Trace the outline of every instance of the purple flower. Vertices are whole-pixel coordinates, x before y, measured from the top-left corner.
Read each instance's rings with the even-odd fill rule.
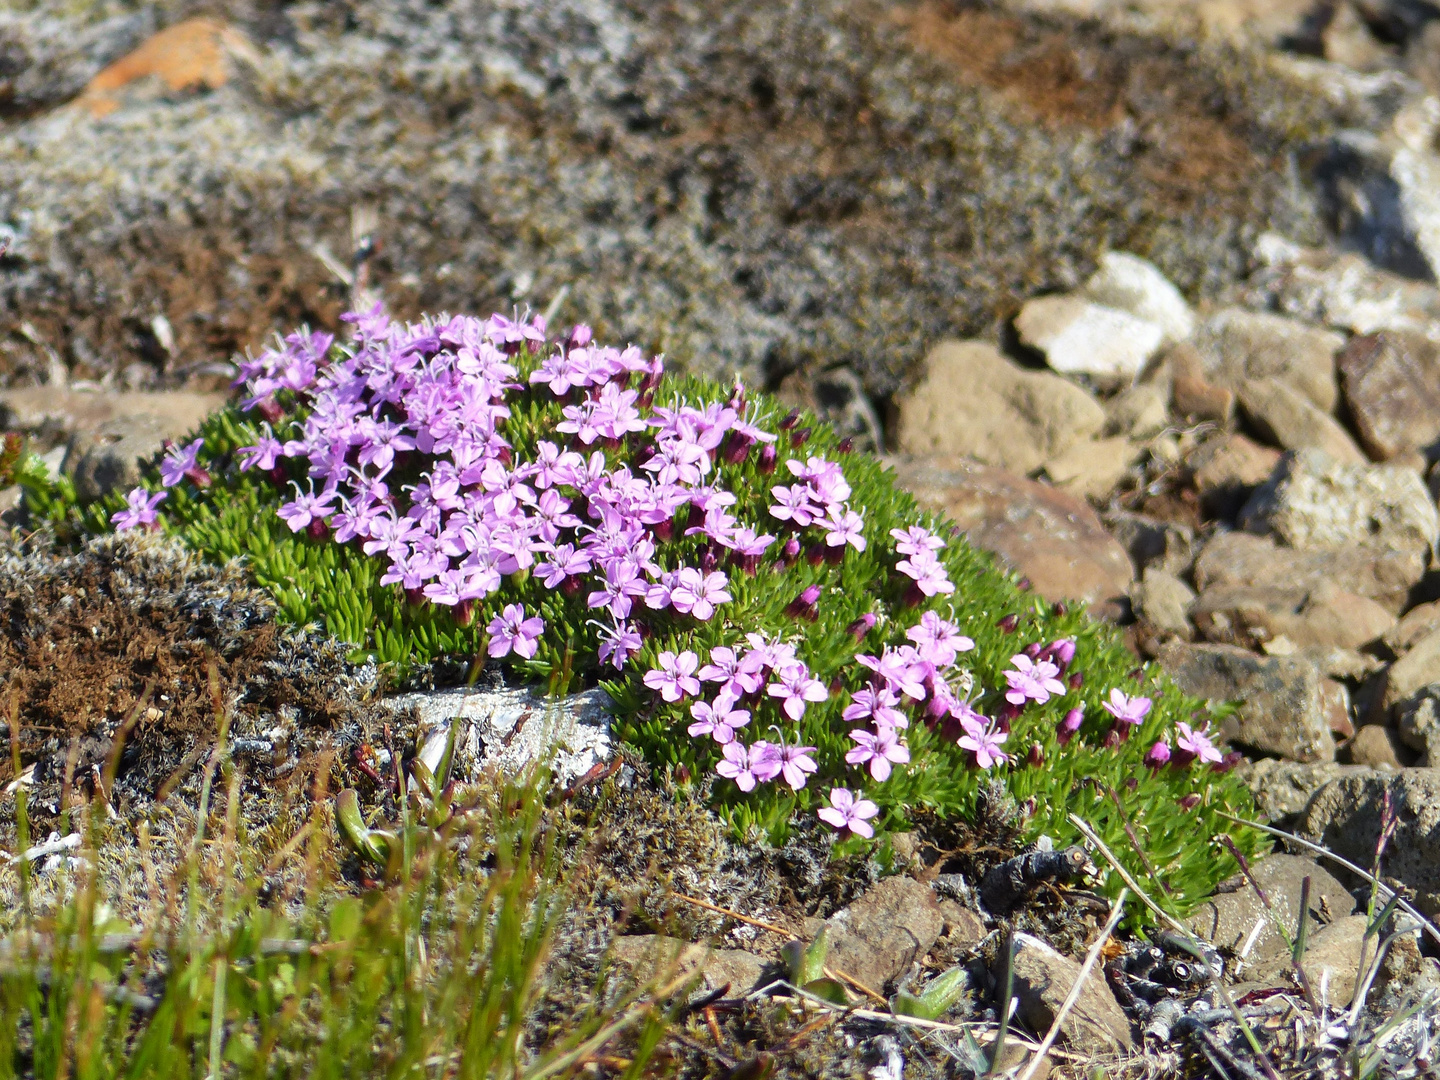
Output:
[[[754,789],[758,782],[766,782],[778,774],[779,770],[774,753],[775,748],[766,741],[758,741],[748,748],[737,741],[731,741],[722,747],[723,760],[716,765],[716,772],[721,776],[734,780],[742,792],[748,792]]]
[[[1217,763],[1222,761],[1223,756],[1213,744],[1208,733],[1208,722],[1204,729],[1196,731],[1187,723],[1179,722],[1177,726],[1178,733],[1177,742],[1178,747],[1193,759],[1197,759],[1202,763]]]
[[[843,710],[842,717],[846,722],[873,722],[877,727],[904,728],[908,726],[908,719],[897,707],[900,701],[889,687],[864,688],[852,694],[852,703]]]
[[[123,531],[142,526],[153,526],[158,520],[158,504],[168,497],[168,492],[162,490],[152,495],[143,487],[136,487],[127,494],[127,505],[125,509],[118,511],[111,516],[111,521],[117,531]]]
[[[732,597],[726,589],[728,581],[724,573],[717,571],[706,574],[692,567],[683,567],[676,574],[675,583],[670,592],[670,605],[681,614],[690,614],[702,621],[707,621],[713,614],[717,604],[731,601]]]
[[[805,664],[799,661],[794,661],[775,672],[777,681],[769,683],[766,694],[782,700],[782,709],[791,720],[798,721],[804,716],[807,704],[825,701],[828,697],[828,691],[820,681],[812,678]]]
[[[1005,695],[1006,700],[1015,705],[1022,706],[1032,700],[1039,704],[1045,704],[1052,695],[1063,696],[1066,692],[1066,687],[1058,678],[1058,667],[1047,661],[1033,661],[1022,652],[1011,657],[1011,663],[1017,670],[1004,672],[1009,688]]]
[[[821,523],[826,532],[826,545],[833,547],[839,547],[848,543],[858,551],[865,551],[866,541],[861,531],[864,523],[860,515],[847,509],[832,505],[827,511],[826,519]]]
[[[257,439],[257,445],[238,449],[241,456],[240,466],[241,472],[256,467],[267,472],[275,469],[280,458],[285,455],[286,446],[271,435],[266,434]]]
[[[1171,751],[1169,745],[1162,739],[1153,744],[1145,756],[1144,763],[1152,769],[1159,769],[1171,760]]]
[[[890,776],[892,763],[899,764],[908,763],[910,759],[907,747],[900,741],[893,727],[881,727],[878,731],[852,730],[849,737],[859,745],[846,753],[846,762],[852,764],[868,764],[871,776],[877,782],[884,782]]]
[[[1117,688],[1111,688],[1109,701],[1102,704],[1102,708],[1108,712],[1120,723],[1138,726],[1151,710],[1152,702],[1150,698],[1137,696],[1132,698]]]
[[[1063,746],[1071,741],[1082,725],[1084,716],[1084,703],[1070,709],[1060,723],[1057,734],[1057,741]]]
[[[922,556],[922,552],[934,552],[944,548],[944,542],[928,530],[918,526],[911,526],[905,529],[891,529],[890,536],[896,540],[896,552],[912,556]]]
[[[629,657],[641,648],[642,640],[638,632],[627,622],[619,622],[614,627],[602,630],[598,656],[601,663],[609,662],[618,670],[623,668]]]
[[[789,521],[798,527],[806,527],[823,516],[823,510],[811,503],[811,491],[805,484],[789,486],[778,485],[771,488],[771,493],[777,502],[769,507],[770,514],[778,520]]]
[[[947,572],[929,548],[922,548],[908,559],[899,561],[896,565],[897,570],[913,579],[918,590],[926,597],[934,596],[938,593],[948,594],[954,592],[954,585],[949,581]]]
[[[878,814],[879,808],[876,804],[863,798],[857,799],[853,793],[845,788],[833,788],[829,794],[830,806],[817,810],[818,817],[838,830],[847,830],[856,835],[868,838],[873,837],[873,829],[867,822]]]
[[[959,634],[957,626],[941,619],[935,612],[925,612],[916,626],[910,628],[906,633],[907,638],[915,643],[917,651],[921,658],[939,668],[949,667],[954,661],[958,653],[972,650],[976,647],[973,639]]]
[[[324,519],[334,512],[331,505],[336,495],[334,489],[327,488],[318,495],[313,492],[302,493],[296,485],[296,498],[280,507],[276,514],[288,525],[292,532],[298,532],[311,527],[317,523],[324,525]]]
[[[700,683],[695,674],[698,664],[698,657],[694,652],[686,650],[678,654],[668,650],[660,652],[657,658],[657,668],[645,674],[643,681],[646,686],[658,692],[664,701],[672,703],[700,692]]]
[[[537,650],[537,641],[545,626],[543,618],[537,616],[526,619],[524,605],[510,604],[487,625],[487,632],[491,637],[488,649],[489,656],[497,658],[506,656],[513,650],[516,655],[528,659],[533,658]]]
[[[198,454],[204,443],[204,438],[195,440],[186,447],[170,446],[160,465],[160,472],[163,486],[167,488],[178,485],[189,474],[201,472],[198,465]],[[204,478],[208,481],[208,475]]]
[[[808,775],[816,772],[819,768],[810,755],[815,752],[816,747],[799,745],[798,741],[795,745],[788,745],[782,742],[774,751],[775,760],[779,765],[779,774],[793,790],[800,790],[806,786]]]
[[[736,699],[722,691],[713,704],[702,701],[694,701],[689,709],[695,721],[688,726],[687,733],[692,737],[710,735],[716,743],[723,745],[733,742],[736,730],[748,724],[750,717],[749,710],[735,709]]]
[[[879,658],[865,654],[857,654],[855,658],[857,662],[873,671],[888,689],[916,700],[924,700],[927,695],[924,683],[928,672],[924,666],[916,663],[918,656],[912,648],[891,649],[888,645]]]
[[[1003,764],[1009,760],[1002,747],[1009,737],[1008,732],[999,731],[995,722],[981,723],[986,719],[967,708],[957,717],[965,733],[956,741],[960,747],[975,753],[977,765],[983,769],[988,769],[997,763]]]

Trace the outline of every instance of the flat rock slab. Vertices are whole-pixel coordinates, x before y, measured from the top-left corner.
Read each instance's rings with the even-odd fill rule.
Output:
[[[1014,937],[1013,992],[1019,1000],[1017,1015],[1032,1031],[1042,1034],[1047,1031],[1081,973],[1081,965],[1060,953],[1047,943],[1029,934],[1017,933]],[[1083,1054],[1108,1054],[1129,1050],[1133,1044],[1129,1022],[1097,968],[1089,974],[1074,1007],[1060,1026],[1061,1041]],[[996,971],[997,982],[1004,972]]]
[[[1387,796],[1396,820],[1396,829],[1386,848],[1383,863],[1383,876],[1397,879],[1414,891],[1413,903],[1427,915],[1440,914],[1440,768],[1409,768],[1398,771],[1359,769],[1325,784],[1311,799],[1297,827],[1297,833],[1366,868],[1373,862]]]
[[[1191,929],[1231,956],[1244,952],[1248,963],[1253,964],[1280,953],[1287,947],[1263,901],[1243,874],[1237,874],[1226,880],[1187,920]],[[1273,854],[1251,864],[1251,873],[1268,898],[1276,916],[1292,937],[1298,925],[1303,880],[1311,878],[1310,915],[1323,923],[1349,916],[1356,908],[1354,899],[1342,883],[1313,859],[1285,854]]]
[[[886,984],[906,972],[912,964],[924,958],[946,927],[946,918],[931,887],[910,877],[896,876],[881,880],[858,899],[828,919],[829,943],[826,965],[851,977],[877,992],[884,993]]]
[[[928,508],[948,515],[965,533],[972,544],[996,555],[1007,567],[1029,579],[1036,592],[1047,600],[1076,600],[1095,608],[1126,595],[1134,573],[1126,549],[1108,533],[1097,515],[1082,499],[1044,484],[997,469],[957,460],[938,464],[926,462],[893,462],[899,483]]]
[[[527,689],[480,690],[460,688],[402,694],[387,698],[381,704],[397,712],[416,708],[423,740],[422,757],[439,761],[453,717],[463,720],[457,746],[458,761],[467,769],[497,769],[512,775],[542,759],[548,761],[555,781],[566,785],[612,757],[614,749],[610,733],[611,705],[608,695],[600,688],[553,701]]]
[[[652,983],[662,983],[690,974],[698,975],[698,991],[717,991],[728,985],[730,994],[737,996],[755,987],[761,978],[765,965],[761,959],[746,951],[733,949],[714,949],[668,936],[651,934],[622,936],[613,940],[609,956],[613,963],[643,987]]]

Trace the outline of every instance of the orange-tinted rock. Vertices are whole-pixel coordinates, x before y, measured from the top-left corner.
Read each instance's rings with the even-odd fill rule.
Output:
[[[160,31],[135,50],[104,68],[92,78],[78,100],[95,118],[104,117],[122,104],[121,92],[130,85],[144,79],[156,78],[171,93],[201,89],[216,89],[224,85],[228,77],[226,51],[248,51],[250,47],[238,31],[219,20],[199,17],[186,20]]]

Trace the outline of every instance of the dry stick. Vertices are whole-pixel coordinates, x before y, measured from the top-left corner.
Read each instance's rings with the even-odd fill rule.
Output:
[[[1059,1010],[1020,1080],[1031,1080],[1041,1061],[1058,1036],[1062,1024],[1074,1006],[1101,953],[1114,931],[1123,913],[1123,905],[1129,894],[1128,889],[1122,888],[1114,901],[1109,917],[1099,937],[1088,951],[1079,975]]]
[[[1394,897],[1400,908],[1417,921],[1436,943],[1440,943],[1440,928],[1408,902],[1394,889],[1383,882],[1375,875],[1362,869],[1352,862],[1320,845],[1275,828],[1217,811],[1218,815],[1233,822],[1257,829],[1273,836],[1296,844],[1315,854],[1323,856],[1332,860],[1385,892],[1387,899]]]
[[[1151,910],[1169,924],[1181,937],[1194,945],[1198,956],[1205,956],[1205,951],[1192,931],[1158,906],[1136,882],[1090,825],[1073,812],[1067,817],[1097,848],[1120,877]],[[1221,975],[1207,959],[1204,963],[1215,991],[1237,1022],[1254,1052],[1261,1061],[1269,1080],[1280,1080],[1273,1065],[1259,1044],[1259,1040],[1221,981]]]
[[[829,977],[844,982],[874,1000],[888,1007],[889,1001],[882,995],[843,971],[826,966],[822,968],[823,973]]]

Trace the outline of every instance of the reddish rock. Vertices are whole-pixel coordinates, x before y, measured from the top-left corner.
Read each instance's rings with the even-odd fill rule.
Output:
[[[103,117],[120,107],[124,91],[134,83],[155,79],[171,93],[218,88],[228,80],[227,53],[254,56],[253,48],[239,31],[215,19],[196,17],[170,26],[156,34],[135,50],[106,67],[93,77],[78,100],[95,118]]]
[[[886,984],[908,970],[911,964],[924,958],[944,930],[946,921],[933,890],[927,885],[905,875],[882,879],[858,899],[829,919],[829,945],[826,965],[883,994]]]
[[[1278,450],[1260,445],[1242,434],[1230,433],[1209,440],[1197,447],[1186,459],[1185,468],[1201,499],[1203,508],[1209,516],[1225,520],[1233,519],[1255,489],[1269,478],[1282,456]]]
[[[1364,448],[1376,460],[1385,461],[1405,453],[1430,447],[1440,439],[1440,346],[1416,332],[1388,330],[1355,338],[1340,355],[1339,365],[1345,397]]]
[[[965,533],[972,544],[995,554],[1005,565],[1029,579],[1036,592],[1047,600],[1070,599],[1100,608],[1126,595],[1132,580],[1132,567],[1126,550],[1105,529],[1095,512],[1080,498],[1002,470],[957,460],[940,465],[926,462],[895,462],[897,481],[928,508],[947,514]]]
[[[1423,638],[1440,629],[1440,599],[1417,605],[1402,616],[1399,621],[1384,637],[1384,643],[1398,656],[1404,654]]]
[[[1370,724],[1360,728],[1341,750],[1340,757],[1344,763],[1382,769],[1399,770],[1415,755],[1405,745],[1396,729],[1378,724]]]

